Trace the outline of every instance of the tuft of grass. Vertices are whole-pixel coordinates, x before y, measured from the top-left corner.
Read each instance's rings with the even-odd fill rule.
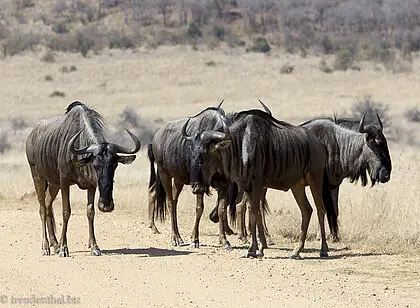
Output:
[[[280,69],[280,73],[283,74],[291,74],[294,70],[294,65],[292,65],[289,63],[285,63]]]
[[[253,52],[266,53],[270,52],[271,48],[267,40],[263,37],[258,37],[253,40],[253,45],[248,48],[247,51],[249,52]]]
[[[56,91],[54,91],[48,96],[53,97],[65,97],[65,93],[60,91],[54,90]]]
[[[216,62],[212,60],[211,60],[209,61],[208,61],[205,63],[207,67],[208,66],[212,67],[216,66]]]
[[[361,119],[365,113],[372,115],[378,114],[380,117],[385,129],[389,129],[391,125],[391,118],[389,112],[389,105],[374,101],[371,95],[365,95],[362,99],[358,99],[357,103],[353,104],[351,108],[351,113],[353,117],[357,119]]]
[[[53,79],[52,75],[48,75],[50,74],[44,76],[45,81],[53,81]]]
[[[333,71],[333,69],[328,65],[326,60],[323,57],[320,62],[318,66],[321,71],[325,73],[332,73]]]
[[[4,154],[5,152],[11,148],[11,146],[8,140],[8,133],[4,131],[0,132],[0,154]]]
[[[51,51],[47,51],[41,59],[41,61],[50,63],[54,63],[56,61],[55,56],[55,54]]]

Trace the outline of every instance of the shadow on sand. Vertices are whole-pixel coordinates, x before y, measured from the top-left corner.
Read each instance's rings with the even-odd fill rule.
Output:
[[[112,254],[121,255],[136,255],[148,257],[154,257],[177,256],[188,255],[194,252],[190,251],[179,251],[175,250],[165,249],[151,247],[149,248],[124,248],[118,249],[102,250],[103,254],[108,255],[114,255]]]

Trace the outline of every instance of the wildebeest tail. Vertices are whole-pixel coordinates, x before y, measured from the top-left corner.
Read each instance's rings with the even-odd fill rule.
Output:
[[[229,208],[229,212],[231,220],[231,223],[234,227],[236,224],[236,201],[238,194],[239,188],[237,183],[231,183],[229,186],[227,196],[227,201]]]
[[[148,150],[147,154],[150,162],[150,172],[149,185],[149,189],[155,184],[156,180],[156,174],[154,165],[155,159],[152,148],[152,144],[148,144]]]
[[[161,181],[159,174],[157,171],[155,184],[156,202],[156,214],[162,222],[165,220],[166,212],[166,193]]]
[[[338,234],[338,216],[335,210],[333,201],[330,188],[330,184],[328,178],[328,176],[326,170],[324,170],[323,181],[323,185],[322,196],[325,209],[331,234],[333,235],[333,236]]]

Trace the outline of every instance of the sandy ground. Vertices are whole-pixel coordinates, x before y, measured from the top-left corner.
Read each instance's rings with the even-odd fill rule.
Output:
[[[346,247],[342,244],[330,244],[331,253],[329,259],[319,259],[318,242],[309,242],[302,260],[292,260],[287,258],[294,243],[280,243],[267,249],[265,257],[261,260],[244,258],[247,249],[234,236],[230,237],[234,249],[228,253],[217,246],[217,227],[213,225],[213,232],[203,233],[201,237],[202,245],[200,249],[190,249],[188,245],[174,249],[169,246],[169,224],[159,225],[162,234],[153,235],[147,227],[145,212],[133,206],[125,205],[111,214],[100,213],[96,217],[96,231],[98,242],[103,251],[102,257],[92,257],[87,246],[87,220],[83,212],[83,204],[74,204],[68,235],[71,258],[60,258],[56,255],[40,256],[40,222],[35,198],[29,197],[17,207],[15,203],[4,202],[1,210],[0,221],[2,244],[2,260],[0,264],[0,299],[11,307],[20,300],[34,300],[39,297],[52,297],[56,300],[74,301],[75,305],[86,307],[227,307],[284,307],[420,307],[420,255],[394,255],[363,253]],[[184,239],[188,241],[187,226],[180,226]],[[203,223],[208,224],[208,219],[204,216]],[[55,206],[57,216],[59,207]]]
[[[77,55],[59,54],[56,63],[40,62],[41,54],[10,58],[0,61],[0,72],[7,72],[0,80],[1,107],[0,130],[8,132],[13,149],[0,157],[0,307],[23,305],[18,303],[42,297],[73,302],[77,307],[251,307],[420,307],[420,226],[419,148],[403,141],[409,139],[402,132],[390,146],[394,170],[390,183],[372,188],[364,188],[346,183],[340,196],[343,242],[330,245],[330,258],[319,259],[319,241],[307,242],[307,251],[302,254],[303,260],[288,259],[299,225],[298,209],[290,194],[269,191],[269,202],[283,204],[275,208],[267,223],[277,244],[265,251],[265,257],[261,260],[244,258],[247,248],[231,235],[232,251],[224,251],[218,246],[217,227],[207,219],[213,201],[207,202],[200,229],[201,249],[191,249],[187,246],[172,248],[169,241],[170,223],[157,224],[163,234],[155,235],[147,228],[147,186],[149,167],[143,150],[131,167],[118,167],[114,196],[116,207],[113,213],[97,213],[95,226],[98,243],[103,251],[102,257],[92,257],[87,247],[88,233],[84,194],[76,188],[71,190],[72,213],[68,233],[70,258],[41,257],[41,225],[32,182],[24,153],[24,140],[35,123],[44,117],[61,114],[71,101],[78,99],[94,107],[115,125],[124,107],[132,107],[143,117],[165,121],[194,114],[209,105],[215,105],[224,97],[227,111],[258,107],[257,98],[264,99],[278,118],[295,124],[319,115],[346,114],[358,98],[371,93],[375,100],[390,105],[390,114],[395,124],[408,129],[407,135],[415,139],[419,131],[417,123],[406,124],[404,112],[418,103],[420,60],[413,63],[413,73],[393,75],[368,65],[360,72],[349,71],[324,74],[317,69],[320,58],[303,59],[288,55],[274,54],[269,57],[253,54],[238,54],[234,51],[218,52],[195,52],[181,49],[161,48],[155,51],[111,52],[85,59]],[[179,213],[181,236],[188,242],[193,223],[195,199],[189,190],[181,195]],[[29,126],[20,131],[12,131],[12,119],[23,118]],[[279,75],[280,67],[288,61],[297,66],[291,75]],[[61,66],[77,65],[77,72],[66,74],[60,72]],[[55,90],[64,91],[67,97],[59,98],[48,96]],[[54,206],[57,218],[61,217],[61,203],[59,199]],[[311,239],[317,228],[313,218],[310,228]],[[46,74],[53,77],[52,83],[45,80]],[[205,65],[209,61],[215,61],[216,67]]]

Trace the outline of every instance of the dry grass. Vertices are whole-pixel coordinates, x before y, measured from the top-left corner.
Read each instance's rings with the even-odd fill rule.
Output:
[[[0,157],[0,207],[3,199],[15,202],[17,208],[21,206],[21,196],[34,190],[24,152],[24,141],[31,128],[40,119],[61,113],[72,100],[80,100],[95,108],[115,125],[119,122],[118,115],[128,106],[134,109],[142,116],[165,121],[194,114],[209,105],[215,105],[224,97],[224,108],[229,111],[248,108],[260,108],[256,99],[260,98],[270,107],[277,118],[296,124],[316,116],[348,113],[358,98],[370,93],[375,100],[389,104],[393,124],[403,123],[405,110],[417,104],[420,91],[419,61],[413,61],[413,73],[406,73],[396,76],[362,63],[362,71],[337,72],[326,74],[317,69],[320,58],[310,57],[304,59],[273,53],[269,56],[243,53],[235,50],[217,51],[193,51],[188,46],[153,50],[121,51],[112,51],[90,58],[83,58],[78,55],[57,53],[55,63],[40,62],[42,54],[18,56],[0,61],[0,71],[8,72],[0,81],[3,107],[0,116],[0,127],[7,130],[12,118],[23,117],[30,127],[11,135],[12,149]],[[341,235],[345,244],[371,251],[401,252],[420,247],[420,225],[417,220],[420,215],[419,149],[403,143],[389,143],[393,164],[393,173],[390,183],[370,188],[345,183],[342,187],[340,199],[340,217]],[[146,221],[147,187],[149,166],[143,150],[132,165],[119,167],[116,174],[116,212],[121,211],[138,216],[140,220]],[[298,232],[300,215],[291,194],[271,190],[268,197],[273,214],[268,218],[268,226],[277,241],[292,241]],[[188,239],[193,222],[195,198],[187,188],[180,198],[180,225],[184,239]],[[216,234],[217,228],[206,218],[214,202],[214,196],[207,199],[201,234]],[[73,187],[74,213],[84,214],[85,193]],[[280,74],[280,69],[286,61],[294,62],[295,68],[293,74]],[[78,70],[69,74],[58,74],[60,67],[75,65]],[[48,95],[57,88],[66,93],[66,98],[52,98]],[[316,215],[312,216],[310,237],[316,233]],[[43,77],[54,73],[54,82],[46,82]],[[30,195],[25,197],[37,208],[36,199]],[[211,67],[205,64],[212,60],[218,65]]]

